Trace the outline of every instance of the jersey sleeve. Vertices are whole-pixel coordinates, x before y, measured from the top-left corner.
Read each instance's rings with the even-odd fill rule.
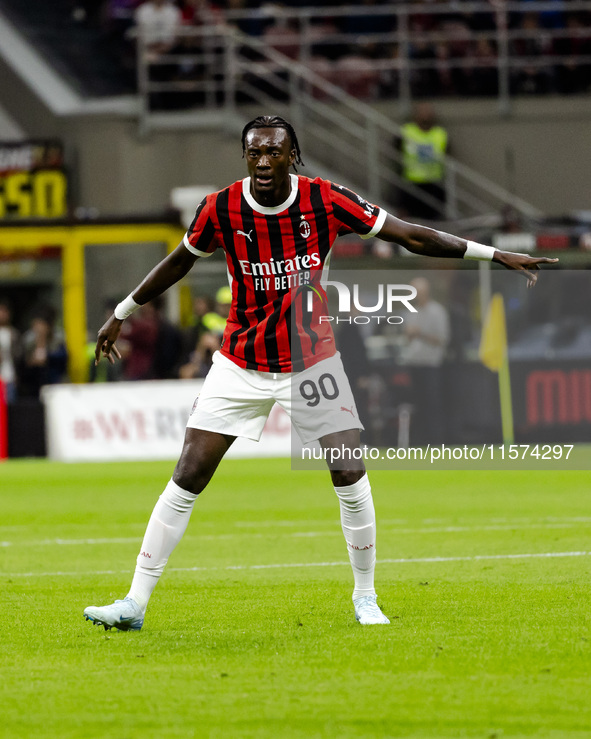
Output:
[[[385,210],[370,203],[352,191],[342,186],[331,183],[330,192],[334,216],[344,227],[341,232],[353,232],[359,234],[362,238],[367,239],[377,235],[384,224],[387,214]]]
[[[210,198],[206,197],[201,202],[197,208],[195,216],[189,228],[183,238],[183,242],[186,248],[192,253],[203,258],[211,256],[217,248],[215,227],[210,215]]]

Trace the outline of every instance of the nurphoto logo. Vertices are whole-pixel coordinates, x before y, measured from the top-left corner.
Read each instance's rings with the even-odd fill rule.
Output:
[[[367,324],[371,322],[397,324],[401,324],[404,320],[402,316],[393,314],[394,307],[402,306],[412,313],[418,312],[411,302],[417,295],[417,291],[414,286],[406,284],[379,284],[372,287],[373,295],[369,297],[365,288],[363,300],[359,284],[355,283],[350,287],[343,282],[332,280],[322,280],[321,285],[325,290],[329,287],[336,289],[338,298],[336,312],[340,314],[348,314],[347,316],[337,315],[326,315],[320,316],[320,322]],[[309,291],[307,298],[307,309],[310,313],[313,308],[313,297],[316,291]],[[382,315],[378,311],[385,311]]]

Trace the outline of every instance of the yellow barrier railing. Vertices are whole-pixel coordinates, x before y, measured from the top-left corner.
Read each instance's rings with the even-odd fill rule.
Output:
[[[51,225],[45,224],[37,226],[0,225],[0,255],[18,253],[31,254],[46,246],[56,246],[62,249],[63,322],[68,356],[68,368],[70,379],[74,382],[85,382],[88,374],[88,364],[85,351],[87,332],[84,247],[90,245],[147,242],[165,243],[169,252],[175,248],[183,237],[184,231],[179,225],[158,223],[100,224]]]

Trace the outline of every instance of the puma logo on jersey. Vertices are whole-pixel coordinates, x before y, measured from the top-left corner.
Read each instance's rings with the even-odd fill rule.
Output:
[[[340,410],[343,411],[351,413],[352,416],[354,416],[353,410],[353,406],[352,405],[351,409],[341,406]]]
[[[242,235],[246,238],[252,243],[252,238],[251,236],[253,229],[252,229],[247,233],[241,230],[237,230],[237,235]]]

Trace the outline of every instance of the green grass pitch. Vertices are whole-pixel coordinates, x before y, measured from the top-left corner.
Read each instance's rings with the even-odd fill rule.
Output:
[[[42,461],[10,461],[0,465],[0,645],[1,663],[0,738],[112,739],[261,738],[479,737],[485,739],[516,737],[591,737],[591,497],[589,472],[374,472],[371,477],[378,518],[377,591],[391,626],[362,627],[355,623],[351,601],[352,577],[339,524],[337,503],[327,472],[291,472],[288,460],[225,462],[196,506],[189,527],[153,597],[142,632],[105,631],[82,619],[83,608],[125,596],[147,518],[173,467],[170,463],[64,465]]]

